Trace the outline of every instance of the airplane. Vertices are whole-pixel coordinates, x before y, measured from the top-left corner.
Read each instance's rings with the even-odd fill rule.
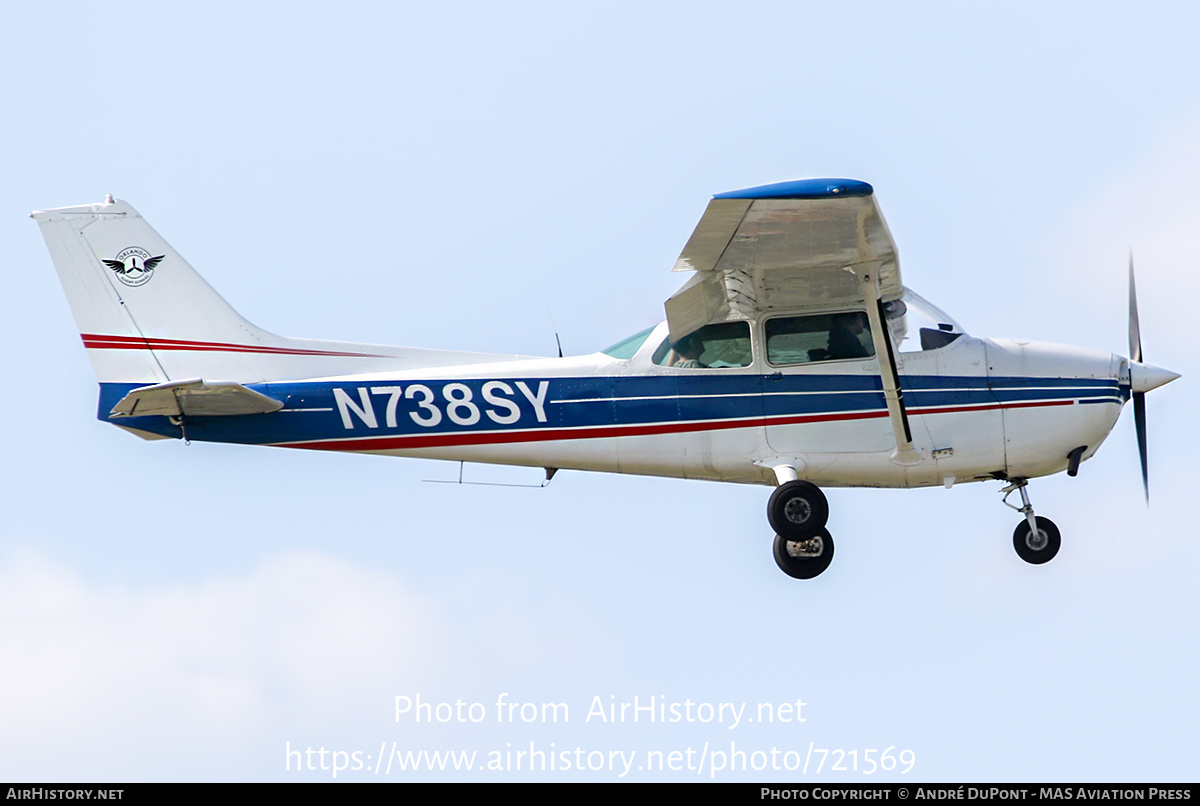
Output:
[[[559,468],[775,486],[766,506],[776,564],[791,578],[812,579],[827,569],[835,553],[824,487],[912,488],[980,481],[1001,481],[1004,504],[1022,514],[1013,536],[1014,551],[1028,564],[1048,563],[1060,549],[1061,533],[1052,521],[1035,513],[1026,490],[1030,479],[1065,471],[1071,476],[1095,453],[1132,397],[1147,503],[1145,393],[1180,376],[1143,362],[1132,263],[1129,270],[1129,357],[1068,346],[970,336],[952,318],[902,285],[897,250],[869,183],[847,179],[804,179],[714,195],[673,268],[691,275],[665,303],[666,320],[588,356],[535,357],[282,338],[245,321],[129,204],[107,196],[105,202],[30,213],[38,221],[100,385],[97,417],[146,439],[170,438],[545,468],[547,483]]]

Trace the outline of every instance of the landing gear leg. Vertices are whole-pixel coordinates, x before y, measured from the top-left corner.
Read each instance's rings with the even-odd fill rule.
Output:
[[[825,527],[829,513],[827,500],[819,488],[812,483],[798,479],[795,469],[789,466],[781,466],[774,469],[780,484],[770,497],[767,508],[768,520],[775,533],[793,540],[803,539],[816,535]]]
[[[779,485],[771,496],[768,505],[768,520],[776,534],[774,542],[774,559],[784,573],[796,579],[810,579],[822,573],[831,563],[834,550],[833,538],[825,527],[829,513],[827,499],[816,485],[798,478],[796,469],[789,465],[782,465],[774,468]]]
[[[1014,548],[1021,559],[1030,564],[1044,564],[1054,558],[1061,545],[1061,537],[1058,528],[1050,519],[1035,515],[1026,489],[1029,482],[1025,479],[1017,479],[1002,490],[1004,497],[1002,503],[1024,515],[1024,520],[1019,523],[1014,532],[1013,540]],[[1018,507],[1007,502],[1007,498],[1015,491],[1019,492],[1024,506]]]

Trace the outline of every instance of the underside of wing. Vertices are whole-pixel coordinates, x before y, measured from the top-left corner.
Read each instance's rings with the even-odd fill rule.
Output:
[[[713,322],[753,318],[760,313],[769,311],[863,306],[866,302],[861,276],[868,271],[878,280],[879,296],[885,303],[900,298],[903,292],[896,248],[869,183],[844,179],[808,179],[715,195],[673,268],[697,273],[665,303],[672,340]]]

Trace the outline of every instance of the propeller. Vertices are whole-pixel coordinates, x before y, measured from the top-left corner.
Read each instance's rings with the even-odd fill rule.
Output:
[[[1130,384],[1133,402],[1135,426],[1146,502],[1149,502],[1145,393],[1179,377],[1176,373],[1143,363],[1143,358],[1137,304],[1133,257],[1131,251],[1129,263],[1129,324],[1128,328],[1130,368]]]
[[[1130,361],[1141,364],[1142,360],[1142,350],[1137,303],[1133,256],[1131,250],[1129,260],[1129,319],[1128,332]],[[1149,499],[1146,425],[1145,418],[1145,392],[1132,392],[1135,425],[1146,503]]]

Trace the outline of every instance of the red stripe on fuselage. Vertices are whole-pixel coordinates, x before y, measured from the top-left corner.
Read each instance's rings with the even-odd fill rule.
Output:
[[[1063,400],[985,404],[977,406],[942,407],[931,407],[909,408],[907,413],[920,415],[929,414],[955,413],[992,410],[1073,405],[1078,401],[1075,399]]]
[[[372,451],[461,446],[475,446],[532,442],[654,435],[857,420],[888,417],[886,409],[832,414],[793,415],[770,418],[763,417],[724,421],[713,421],[620,426],[608,426],[491,432],[446,433],[322,440],[310,442],[275,443],[271,446],[334,451]],[[916,415],[969,412],[1003,409],[1074,405],[1076,400],[1064,400],[971,406],[910,409],[908,413]]]
[[[342,352],[224,343],[182,340],[87,334],[82,334],[83,345],[90,349],[102,349],[206,351],[292,355],[349,357],[387,357],[385,356],[353,352]]]
[[[452,446],[499,444],[613,437],[618,436],[635,436],[755,427],[762,426],[762,418],[732,421],[568,428],[550,428],[526,431],[446,433],[369,438],[324,440],[311,442],[279,443],[273,446],[336,451],[364,451]]]

